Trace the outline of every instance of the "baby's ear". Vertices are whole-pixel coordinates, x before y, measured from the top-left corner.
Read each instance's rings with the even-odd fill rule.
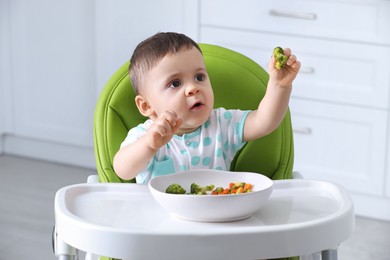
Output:
[[[138,109],[141,114],[146,117],[150,117],[153,113],[154,112],[149,103],[145,97],[141,95],[137,95],[135,98],[135,102]]]

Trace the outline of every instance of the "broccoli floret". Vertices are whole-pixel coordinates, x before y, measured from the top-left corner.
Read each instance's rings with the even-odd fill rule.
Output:
[[[237,188],[244,187],[245,186],[245,182],[236,182],[233,186],[234,189],[239,189]]]
[[[174,184],[169,185],[166,190],[165,192],[167,193],[174,194],[185,194],[186,192],[186,191],[183,187],[178,184],[174,183]]]
[[[217,187],[214,191],[218,193],[222,192],[223,190],[224,192],[224,188],[222,187]]]
[[[282,48],[278,46],[274,48],[273,52],[275,56],[279,55],[284,53],[283,48]]]
[[[208,185],[204,187],[202,187],[195,183],[192,183],[191,186],[190,191],[191,189],[191,194],[200,195],[206,195],[207,193],[207,191],[212,191],[214,189],[214,185]]]
[[[283,49],[280,47],[275,47],[273,53],[276,60],[275,67],[277,69],[281,69],[286,63],[288,58],[284,53]]]
[[[206,191],[212,191],[214,189],[215,185],[211,184],[212,185],[208,185],[202,188]]]
[[[194,183],[192,183],[190,189],[190,193],[193,194],[198,194],[198,192],[201,192],[201,188],[198,184]]]

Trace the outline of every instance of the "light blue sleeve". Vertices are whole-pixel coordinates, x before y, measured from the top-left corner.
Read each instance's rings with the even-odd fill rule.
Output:
[[[146,134],[147,130],[153,122],[150,120],[146,120],[143,124],[139,124],[139,125],[129,130],[129,131],[125,139],[121,144],[120,147],[121,149],[126,146],[131,144],[138,140],[141,137]],[[146,184],[151,177],[151,171],[153,167],[153,162],[154,158],[152,158],[148,163],[143,170],[142,169],[136,177],[136,181],[137,183]]]
[[[143,123],[129,130],[129,131],[124,141],[121,143],[120,148],[122,148],[136,141],[145,134],[152,122],[151,120],[148,120]]]

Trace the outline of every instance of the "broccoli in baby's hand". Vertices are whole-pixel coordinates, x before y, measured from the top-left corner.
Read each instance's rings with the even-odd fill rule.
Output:
[[[273,53],[276,61],[275,66],[276,69],[281,69],[286,63],[288,58],[284,53],[283,49],[280,47],[275,47]]]
[[[186,190],[178,184],[174,183],[174,184],[169,185],[166,190],[165,192],[167,193],[174,194],[185,194],[186,192]]]
[[[214,185],[209,185],[202,187],[195,183],[192,183],[191,186],[190,192],[191,194],[200,195],[206,195],[207,193],[207,191],[212,191],[214,189]]]

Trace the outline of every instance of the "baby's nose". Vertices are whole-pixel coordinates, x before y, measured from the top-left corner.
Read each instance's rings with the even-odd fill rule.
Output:
[[[191,85],[187,87],[186,90],[186,96],[191,96],[196,94],[200,91],[199,88],[193,85]]]

